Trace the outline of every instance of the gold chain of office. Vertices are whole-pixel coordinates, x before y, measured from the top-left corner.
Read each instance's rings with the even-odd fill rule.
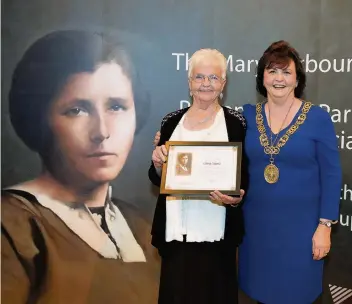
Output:
[[[293,134],[298,130],[299,126],[303,124],[306,119],[306,116],[312,106],[312,102],[304,102],[301,113],[297,118],[295,122],[278,141],[276,145],[272,142],[269,145],[269,141],[264,124],[264,120],[262,112],[262,107],[263,103],[258,103],[256,106],[256,122],[258,130],[260,134],[259,138],[260,142],[264,149],[264,152],[268,155],[270,155],[270,164],[266,166],[264,172],[264,176],[265,180],[269,183],[276,183],[279,177],[279,170],[276,165],[273,164],[274,160],[273,155],[279,154],[280,150],[286,143]]]

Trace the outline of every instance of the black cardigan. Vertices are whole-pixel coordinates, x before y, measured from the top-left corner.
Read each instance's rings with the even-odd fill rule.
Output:
[[[232,109],[223,106],[228,136],[230,142],[243,142],[243,152],[241,168],[241,189],[247,190],[248,180],[247,160],[244,147],[244,142],[246,131],[246,122],[244,117],[238,112]],[[228,246],[235,249],[242,240],[244,232],[243,218],[241,204],[237,207],[226,206],[225,230],[224,235],[224,240]],[[155,210],[151,233],[152,235],[152,245],[159,249],[160,253],[167,243],[165,240],[166,218],[166,195],[159,194]],[[164,117],[161,124],[159,146],[165,144],[165,142],[169,140],[172,134],[182,117],[188,110],[190,108],[185,108],[171,113]],[[149,171],[149,178],[152,183],[160,188],[161,178],[157,173],[152,161]]]

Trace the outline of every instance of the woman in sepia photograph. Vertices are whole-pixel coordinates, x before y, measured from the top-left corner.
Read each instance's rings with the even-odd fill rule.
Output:
[[[184,176],[191,175],[192,162],[190,158],[192,158],[191,157],[190,153],[180,153],[178,156],[178,161],[176,165],[176,175]]]
[[[150,228],[146,221],[138,214],[138,210],[119,200],[112,199],[110,183],[118,176],[125,163],[131,148],[135,133],[141,126],[144,111],[148,101],[138,89],[138,78],[123,47],[101,34],[78,31],[57,31],[40,38],[27,50],[14,71],[9,97],[10,118],[17,135],[31,150],[38,153],[42,162],[42,172],[37,178],[2,190],[2,303],[132,303],[153,303],[157,302],[158,264],[150,245]]]

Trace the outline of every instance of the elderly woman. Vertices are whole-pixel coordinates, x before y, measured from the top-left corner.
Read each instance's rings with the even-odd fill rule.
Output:
[[[237,303],[236,256],[236,249],[242,238],[243,230],[242,211],[239,205],[247,185],[247,168],[245,158],[242,167],[242,174],[241,197],[236,198],[225,195],[214,189],[210,196],[198,199],[182,199],[160,194],[157,201],[152,230],[152,243],[159,251],[162,261],[159,295],[159,304],[189,304],[200,303],[204,304]],[[189,83],[190,95],[194,98],[191,107],[173,112],[165,116],[161,124],[161,135],[159,144],[152,153],[152,164],[149,170],[149,178],[155,185],[160,186],[161,168],[167,154],[164,144],[167,140],[180,141],[228,141],[243,142],[246,130],[246,124],[242,115],[233,110],[220,106],[220,102],[226,81],[226,59],[219,51],[211,49],[202,49],[193,54],[189,62]]]
[[[306,83],[306,79],[302,62],[296,50],[284,41],[278,41],[269,46],[259,61],[257,75],[257,90],[266,100],[256,105],[244,105],[244,112],[248,125],[246,141],[246,150],[249,160],[250,181],[245,203],[243,204],[246,233],[239,251],[239,277],[240,287],[254,299],[267,304],[306,304],[313,303],[322,291],[323,259],[330,251],[331,223],[338,218],[341,182],[342,177],[337,142],[332,121],[328,113],[319,107],[301,99]]]
[[[132,144],[136,128],[140,127],[139,113],[143,111],[142,96],[136,90],[136,75],[125,52],[102,35],[78,31],[59,31],[47,35],[35,42],[26,52],[17,66],[13,76],[9,100],[11,121],[17,134],[29,148],[39,154],[43,165],[42,174],[33,180],[12,186],[2,191],[2,299],[4,303],[125,303],[155,303],[157,299],[158,267],[152,257],[152,248],[149,244],[148,226],[130,205],[119,200],[112,200],[109,183],[115,179],[124,165]]]

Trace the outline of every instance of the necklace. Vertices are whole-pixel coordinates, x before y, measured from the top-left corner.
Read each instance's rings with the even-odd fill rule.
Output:
[[[193,128],[197,126],[200,124],[202,124],[208,121],[214,117],[215,113],[216,113],[219,106],[220,105],[216,104],[214,109],[211,113],[211,114],[207,116],[203,119],[195,122],[195,123],[191,124],[189,119],[187,114],[186,113],[185,119],[187,119],[188,123],[189,124],[190,124],[191,129],[195,129]]]
[[[277,166],[274,163],[273,151],[271,149],[270,154],[270,164],[265,167],[264,172],[264,176],[265,180],[269,183],[275,183],[278,181],[279,175],[279,170]],[[272,136],[273,138],[273,133],[271,127],[272,127],[271,120],[271,115],[269,103],[268,106],[269,119],[270,139],[270,146],[273,147],[275,142],[276,142],[281,131],[283,127],[294,102],[294,97],[289,108],[287,112],[279,130],[274,141],[273,142]]]
[[[269,164],[265,167],[264,172],[264,177],[267,182],[271,184],[276,183],[279,178],[279,169],[274,163],[274,156],[279,154],[280,150],[286,143],[290,137],[292,135],[298,130],[299,126],[303,124],[306,119],[306,116],[310,109],[313,103],[307,102],[303,102],[302,112],[297,118],[295,122],[278,141],[277,140],[285,121],[291,109],[293,102],[292,102],[279,131],[274,141],[272,139],[272,131],[270,137],[270,144],[268,137],[266,133],[266,129],[263,123],[263,119],[262,108],[263,103],[258,103],[256,106],[256,122],[258,130],[260,134],[259,138],[260,142],[264,149],[265,154],[270,155]],[[270,113],[270,109],[268,106],[269,112],[269,123],[271,128]],[[277,144],[275,146],[276,140]]]

